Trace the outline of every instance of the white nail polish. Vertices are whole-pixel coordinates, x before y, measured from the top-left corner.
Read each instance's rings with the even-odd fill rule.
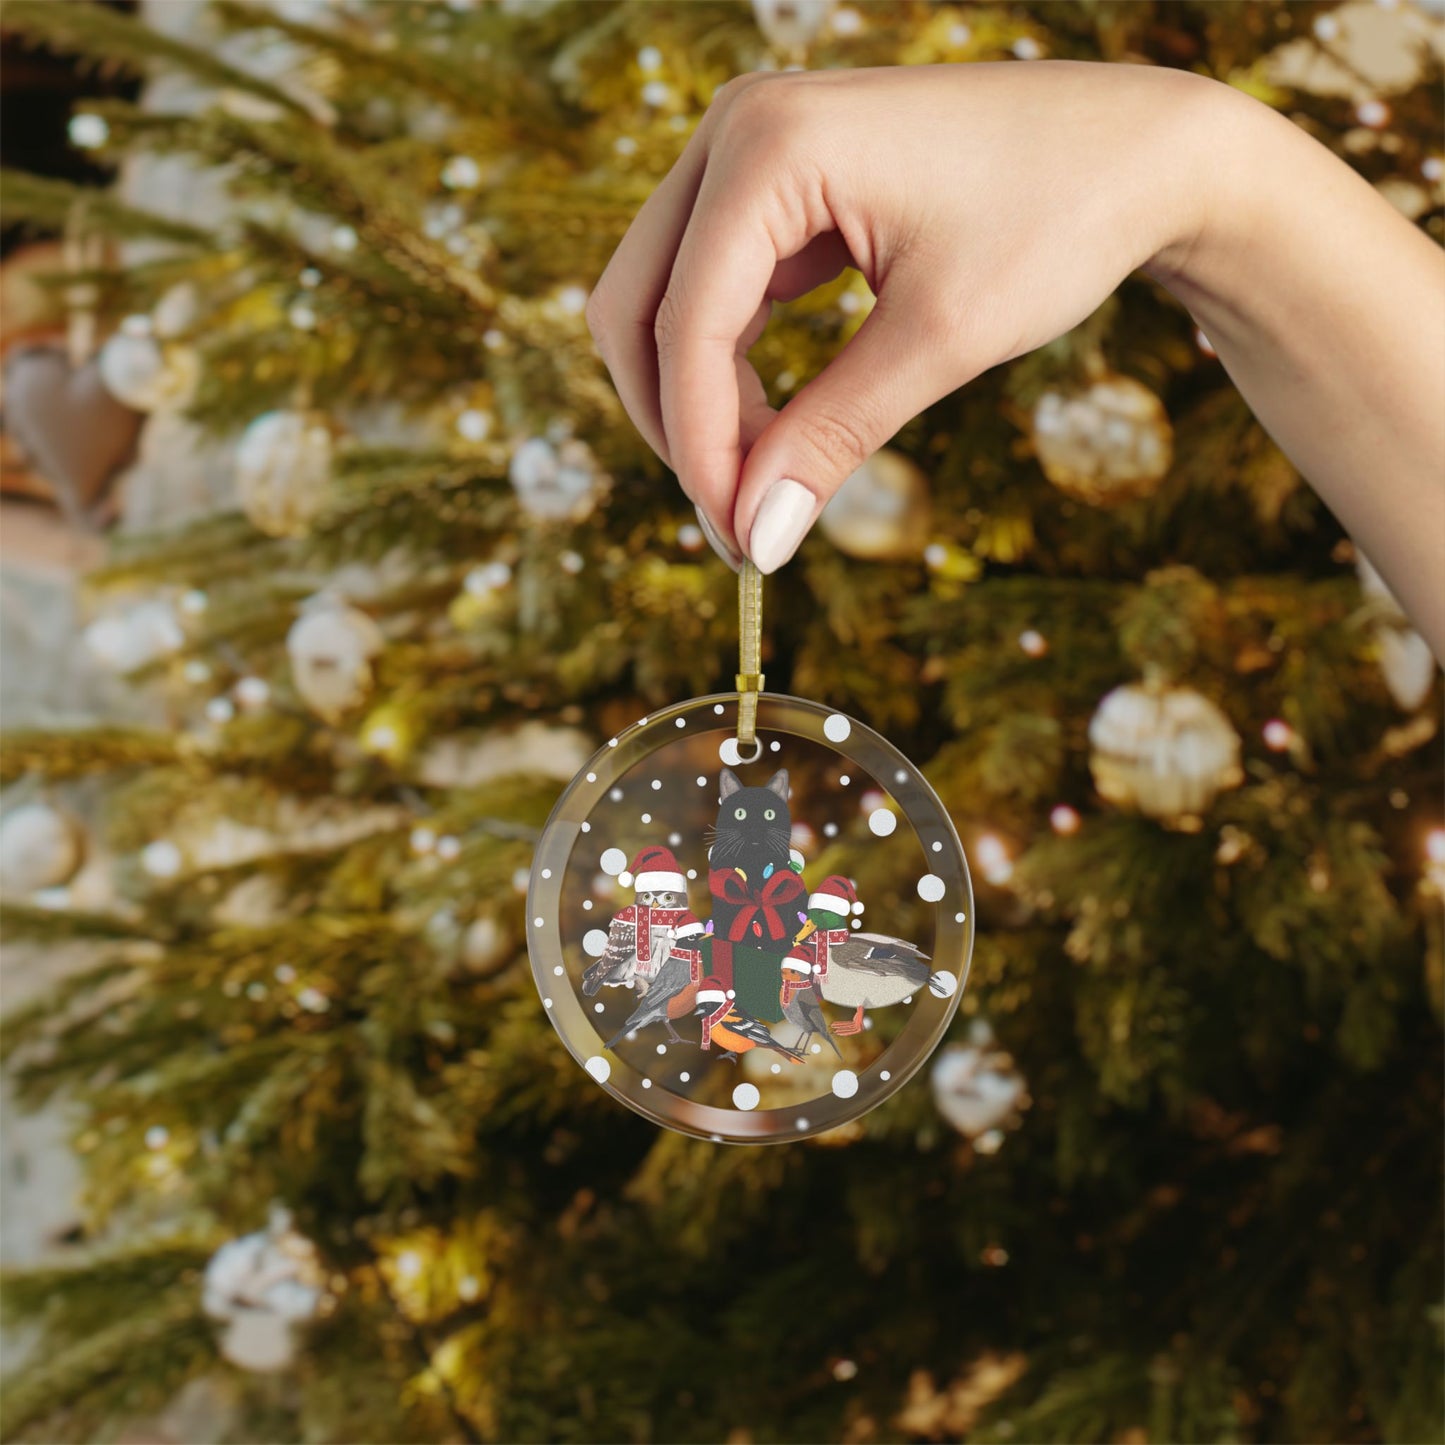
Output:
[[[739,571],[741,567],[741,556],[726,544],[709,519],[700,508],[695,508],[699,526],[709,544],[717,555],[722,558],[733,571]]]
[[[814,521],[818,506],[817,498],[808,488],[793,479],[783,478],[773,483],[765,494],[754,520],[749,537],[749,552],[759,571],[769,575],[792,557]]]

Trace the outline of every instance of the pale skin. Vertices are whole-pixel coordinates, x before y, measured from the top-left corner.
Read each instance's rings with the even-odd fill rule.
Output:
[[[988,369],[1050,342],[1085,319],[1135,269],[1154,277],[1187,307],[1256,416],[1370,558],[1438,657],[1445,656],[1445,255],[1340,160],[1277,113],[1224,84],[1185,72],[1144,66],[1045,61],[739,76],[720,90],[677,163],[641,209],[594,290],[587,310],[590,329],[630,417],[694,502],[713,546],[736,567],[744,552],[767,574],[787,562],[841,481],[913,416]],[[853,266],[878,298],[859,333],[779,411],[771,408],[747,354],[768,323],[773,301],[794,299]]]

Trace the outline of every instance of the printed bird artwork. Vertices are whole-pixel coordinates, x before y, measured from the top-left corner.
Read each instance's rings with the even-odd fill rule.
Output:
[[[804,960],[786,959],[783,965],[783,982],[780,994],[780,1001],[785,1019],[800,1031],[794,1047],[799,1053],[805,1053],[814,1036],[821,1036],[841,1060],[841,1052],[829,1033],[822,1007],[823,1000],[812,973],[811,964]]]
[[[943,975],[930,970],[928,956],[912,943],[888,936],[857,932],[844,941],[829,945],[827,967],[818,978],[818,986],[824,1000],[837,1006],[855,1009],[851,1020],[834,1021],[830,1026],[835,1035],[855,1034],[863,1028],[864,1012],[900,1003],[926,986],[939,997],[947,997],[952,991]]]
[[[641,1002],[621,1028],[603,1047],[612,1049],[626,1036],[654,1023],[663,1022],[669,1039],[676,1043],[691,1042],[682,1038],[673,1027],[674,1021],[692,1014],[697,1006],[698,985],[693,965],[687,957],[675,955],[664,962]]]
[[[619,914],[610,922],[606,947],[602,955],[584,971],[582,982],[583,994],[589,997],[594,996],[603,987],[633,987],[636,983],[645,993],[648,981],[636,978],[636,963],[637,932],[635,923]]]
[[[703,929],[687,906],[687,881],[673,852],[668,847],[648,845],[635,854],[629,875],[635,891],[635,901],[612,916],[603,953],[584,973],[582,983],[584,995],[593,996],[603,987],[630,987],[644,995],[671,954],[674,941]]]
[[[802,1063],[802,1057],[798,1050],[780,1044],[764,1024],[741,1009],[734,999],[730,999],[715,976],[702,981],[697,994],[697,1007],[703,1016],[702,1044],[705,1049],[717,1042],[722,1051],[721,1055],[735,1063],[740,1055],[755,1048],[775,1052],[795,1063]]]

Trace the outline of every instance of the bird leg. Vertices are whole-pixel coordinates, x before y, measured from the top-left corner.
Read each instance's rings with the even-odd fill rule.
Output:
[[[670,1041],[676,1043],[686,1043],[693,1041],[685,1039],[675,1031],[670,1017],[663,1020]]]
[[[833,1021],[830,1026],[833,1032],[838,1035],[851,1035],[860,1032],[863,1027],[864,1006],[860,1003],[857,1007],[853,1019],[848,1021]]]

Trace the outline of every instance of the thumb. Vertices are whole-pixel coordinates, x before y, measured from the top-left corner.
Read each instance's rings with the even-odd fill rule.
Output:
[[[824,507],[846,478],[914,416],[969,378],[960,356],[959,335],[942,324],[936,300],[906,304],[890,286],[853,339],[831,363],[793,398],[761,432],[743,464],[734,519],[735,533],[762,574],[772,573],[791,558]]]

